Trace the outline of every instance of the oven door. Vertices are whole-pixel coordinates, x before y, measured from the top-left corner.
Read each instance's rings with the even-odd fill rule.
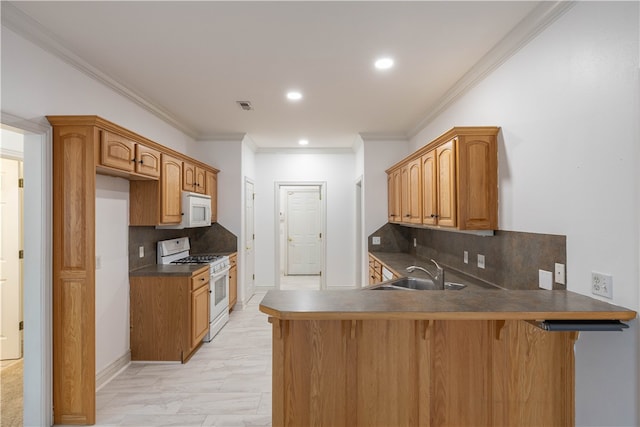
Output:
[[[229,317],[229,268],[212,274],[210,278],[210,327],[209,340],[223,327]]]

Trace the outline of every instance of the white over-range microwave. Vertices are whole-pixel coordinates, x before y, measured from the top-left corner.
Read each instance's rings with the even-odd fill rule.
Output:
[[[160,226],[155,227],[159,229],[178,229],[211,226],[211,197],[207,195],[196,193],[183,191],[181,194],[182,219],[181,224]]]

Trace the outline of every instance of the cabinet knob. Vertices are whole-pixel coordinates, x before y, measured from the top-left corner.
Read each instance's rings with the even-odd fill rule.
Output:
[[[134,162],[135,164],[136,160],[134,157],[132,160],[131,158],[131,162]]]
[[[138,163],[143,164],[143,160],[142,159],[138,161]]]
[[[199,280],[204,281],[205,281],[205,278],[202,278]]]

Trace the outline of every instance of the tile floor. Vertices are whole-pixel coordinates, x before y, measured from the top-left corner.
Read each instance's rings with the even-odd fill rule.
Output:
[[[238,305],[231,314],[229,323],[224,327],[211,343],[205,343],[187,364],[145,363],[133,363],[97,393],[97,426],[226,426],[271,426],[271,329],[265,314],[259,312],[258,307],[265,293],[256,293],[243,311]]]
[[[320,290],[320,276],[304,276],[293,275],[289,276],[280,276],[280,290],[294,290],[303,289],[310,290],[308,289],[316,290]]]

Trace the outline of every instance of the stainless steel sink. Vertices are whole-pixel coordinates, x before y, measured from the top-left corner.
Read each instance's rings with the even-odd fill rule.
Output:
[[[382,283],[368,288],[370,290],[402,290],[406,291],[417,290],[439,290],[432,280],[412,277],[405,277],[388,281]],[[445,282],[444,290],[460,290],[466,287],[466,285],[457,283]]]

